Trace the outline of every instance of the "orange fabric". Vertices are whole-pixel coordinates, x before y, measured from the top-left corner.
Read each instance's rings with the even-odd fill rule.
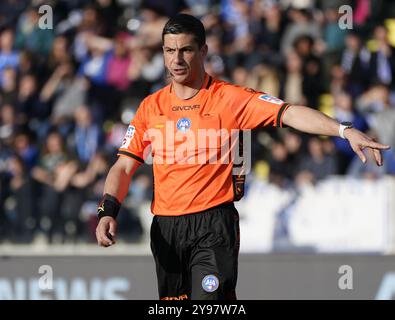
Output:
[[[233,201],[234,195],[232,179],[232,163],[209,163],[209,158],[213,155],[217,157],[220,153],[220,147],[226,142],[226,135],[214,139],[217,145],[210,145],[210,141],[206,140],[206,146],[197,145],[192,154],[184,153],[184,163],[176,163],[180,156],[176,151],[185,140],[188,134],[198,136],[198,129],[225,129],[229,132],[233,129],[239,129],[244,130],[267,126],[282,126],[281,118],[288,105],[281,100],[261,92],[256,92],[250,89],[236,86],[206,75],[205,82],[200,91],[193,97],[187,100],[179,99],[170,85],[145,98],[138,109],[134,118],[131,122],[118,154],[120,156],[128,156],[143,162],[151,151],[153,155],[154,189],[154,196],[151,207],[153,213],[159,215],[169,215],[173,216],[199,212],[223,203]],[[207,161],[203,163],[188,163],[188,159],[196,159],[199,154],[207,157]],[[161,148],[161,139],[165,143],[165,147]]]

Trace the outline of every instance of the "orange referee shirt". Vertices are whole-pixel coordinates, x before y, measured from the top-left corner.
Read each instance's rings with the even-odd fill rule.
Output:
[[[128,128],[118,153],[119,156],[130,157],[143,163],[151,153],[153,161],[154,185],[154,195],[151,206],[152,214],[176,216],[202,211],[223,203],[233,201],[235,197],[232,173],[233,165],[230,156],[230,151],[226,153],[227,149],[232,150],[232,131],[245,130],[268,126],[282,126],[282,116],[288,104],[279,99],[264,93],[241,87],[213,78],[206,73],[204,84],[198,93],[190,99],[184,100],[177,97],[171,84],[145,98],[142,102]]]

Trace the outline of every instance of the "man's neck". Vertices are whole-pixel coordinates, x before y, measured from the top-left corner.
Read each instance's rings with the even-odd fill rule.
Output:
[[[172,84],[175,94],[181,99],[185,99],[183,100],[189,99],[195,96],[199,91],[202,87],[204,83],[206,74],[204,70],[196,79],[195,81],[189,84],[183,84],[173,81]]]

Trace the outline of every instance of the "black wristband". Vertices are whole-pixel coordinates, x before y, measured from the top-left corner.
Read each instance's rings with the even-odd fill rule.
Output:
[[[119,201],[114,197],[106,193],[103,197],[99,204],[97,211],[98,216],[99,220],[103,217],[106,216],[110,216],[116,219],[121,205]]]

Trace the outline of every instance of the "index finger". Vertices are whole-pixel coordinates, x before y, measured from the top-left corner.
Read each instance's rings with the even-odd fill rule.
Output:
[[[390,146],[389,145],[385,145],[374,141],[371,141],[365,144],[366,147],[369,147],[373,149],[386,150],[390,149]]]

